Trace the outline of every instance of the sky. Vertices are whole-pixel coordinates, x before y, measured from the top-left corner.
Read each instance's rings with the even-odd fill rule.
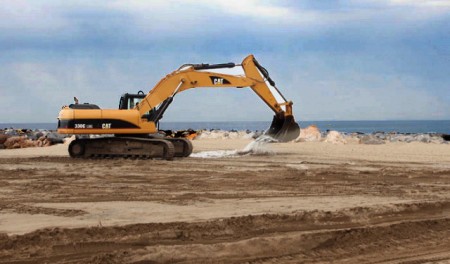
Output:
[[[149,91],[159,80],[185,63],[210,63],[241,62],[244,57],[252,53],[268,72],[286,98],[293,102],[295,120],[437,120],[450,119],[450,0],[362,0],[358,1],[304,0],[197,0],[109,1],[3,0],[0,8],[0,123],[37,122],[55,122],[61,106],[72,103],[74,95],[82,102],[96,103],[102,108],[118,108],[120,95],[126,92]],[[203,88],[189,90],[177,95],[162,121],[271,121],[273,112],[249,89],[224,89]]]

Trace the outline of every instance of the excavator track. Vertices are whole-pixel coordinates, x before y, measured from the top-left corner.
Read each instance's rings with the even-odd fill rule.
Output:
[[[171,142],[174,145],[175,151],[174,157],[187,157],[191,154],[193,150],[193,146],[190,140],[182,138],[165,138],[165,140],[167,140]]]
[[[175,148],[171,141],[166,139],[146,138],[122,137],[105,137],[103,138],[95,138],[91,139],[87,138],[77,139],[71,142],[68,149],[71,157],[76,158],[127,158],[150,159],[157,159],[172,160],[175,155]]]

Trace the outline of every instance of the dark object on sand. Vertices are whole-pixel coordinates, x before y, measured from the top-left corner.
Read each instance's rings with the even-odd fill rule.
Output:
[[[446,141],[450,141],[450,134],[442,134],[442,138]]]

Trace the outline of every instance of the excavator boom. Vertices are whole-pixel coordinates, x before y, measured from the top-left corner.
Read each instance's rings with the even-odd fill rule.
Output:
[[[163,78],[135,108],[143,115],[151,109],[163,103],[162,108],[152,121],[158,122],[176,94],[189,89],[201,87],[228,87],[237,88],[249,87],[274,111],[275,115],[271,126],[266,133],[276,139],[283,142],[295,139],[299,134],[299,128],[293,117],[292,110],[292,102],[287,100],[276,87],[274,82],[270,77],[266,69],[261,66],[256,60],[253,55],[248,55],[240,65],[244,69],[245,76],[241,76],[209,72],[204,70],[227,68],[231,68],[239,66],[233,63],[216,64],[212,65],[206,64],[195,64],[187,65]],[[266,83],[266,81],[271,85],[284,101],[279,103]]]
[[[177,94],[189,89],[202,87],[223,88],[231,87],[236,88],[250,87],[266,104],[275,113],[271,126],[265,133],[282,142],[290,141],[298,137],[300,128],[293,118],[292,107],[292,102],[286,100],[270,77],[268,71],[257,62],[253,55],[249,55],[239,64],[232,63],[214,64],[186,64],[163,78],[145,95],[139,96],[140,101],[129,105],[121,103],[120,109],[101,109],[94,105],[75,104],[63,108],[59,113],[58,132],[64,134],[114,134],[116,139],[96,140],[83,139],[83,143],[68,149],[72,156],[90,156],[107,153],[114,152],[113,156],[120,156],[130,148],[123,148],[122,145],[130,144],[135,146],[128,152],[134,155],[141,155],[136,149],[149,150],[148,146],[143,146],[147,143],[141,138],[153,138],[151,144],[158,145],[161,152],[154,152],[146,157],[152,157],[160,155],[167,159],[173,151],[175,156],[188,156],[192,150],[190,143],[172,140],[171,144],[177,145],[172,152],[171,145],[154,140],[153,136],[148,135],[158,133],[157,125]],[[212,70],[237,67],[241,66],[245,75],[238,75],[218,73]],[[123,104],[130,107],[123,109]],[[122,139],[128,136],[128,141]]]

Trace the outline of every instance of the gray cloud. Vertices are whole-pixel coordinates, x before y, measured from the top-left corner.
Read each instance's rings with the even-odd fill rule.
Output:
[[[164,76],[184,63],[218,63],[231,61],[240,62],[246,54],[253,53],[266,66],[284,94],[295,103],[294,108],[298,119],[316,120],[387,119],[450,119],[448,84],[450,80],[447,70],[450,66],[450,48],[448,28],[449,8],[444,1],[361,1],[330,5],[320,4],[315,1],[176,1],[97,1],[93,3],[82,1],[14,1],[0,7],[0,64],[0,102],[2,113],[0,122],[53,122],[62,104],[71,103],[73,96],[109,108],[116,108],[120,94],[124,92],[147,91]],[[271,120],[271,111],[249,90],[223,90],[200,89],[180,94],[165,116],[166,121],[215,120]],[[239,5],[239,9],[229,8],[232,4]]]

